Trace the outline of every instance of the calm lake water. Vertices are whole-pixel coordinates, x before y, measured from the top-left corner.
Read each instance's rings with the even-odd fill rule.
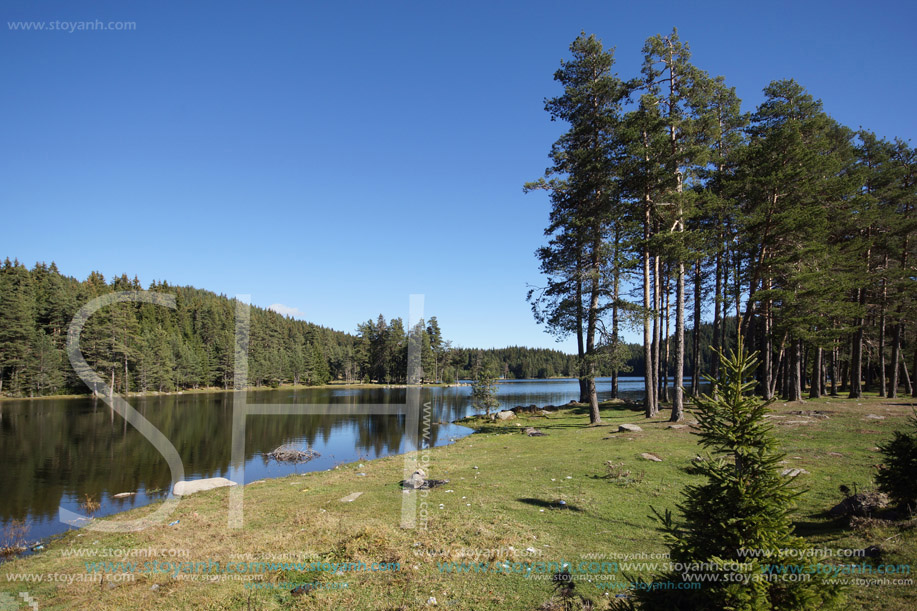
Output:
[[[80,504],[87,494],[102,505],[93,515],[98,517],[143,505],[171,494],[171,473],[165,460],[143,436],[103,402],[88,398],[0,401],[0,530],[14,520],[25,520],[29,526],[28,541],[33,541],[73,528],[59,520],[60,508],[83,514]],[[405,416],[358,415],[359,404],[403,404],[406,400],[405,388],[322,388],[248,392],[248,403],[340,404],[340,411],[330,415],[264,415],[247,417],[244,478],[246,483],[260,479],[331,468],[339,464],[401,453],[414,448],[404,430]],[[186,480],[214,477],[233,478],[230,466],[233,402],[233,393],[206,393],[134,398],[128,402],[170,440],[182,458]],[[473,413],[469,386],[421,389],[421,402],[433,402],[433,422],[443,423],[431,427],[432,445],[443,445],[471,433],[469,428],[449,423]],[[498,396],[501,406],[563,404],[579,397],[576,380],[520,380],[499,383]],[[321,456],[305,464],[295,465],[275,462],[266,455],[281,444],[313,448]],[[642,398],[643,378],[632,377],[619,380],[620,396]],[[610,395],[610,379],[598,379],[600,401]],[[117,500],[113,494],[136,491],[134,496]]]

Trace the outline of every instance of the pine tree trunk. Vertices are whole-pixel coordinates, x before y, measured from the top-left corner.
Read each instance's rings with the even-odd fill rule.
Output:
[[[801,377],[801,365],[802,357],[801,340],[791,340],[790,361],[790,369],[788,394],[787,398],[791,403],[802,400]]]
[[[863,391],[870,391],[873,386],[873,379],[874,375],[873,366],[871,359],[871,354],[868,350],[864,352],[866,361],[864,372],[865,371],[864,378],[865,376]]]
[[[618,399],[618,379],[619,375],[618,360],[620,347],[619,328],[619,303],[618,305],[620,286],[619,249],[620,239],[620,229],[616,224],[614,235],[613,263],[612,312],[612,343],[615,358],[612,370],[611,391],[611,399]]]
[[[897,392],[899,384],[899,368],[902,324],[898,322],[895,327],[893,337],[891,357],[891,377],[887,396],[890,398],[897,398]]]
[[[851,349],[851,365],[850,388],[849,399],[862,398],[862,349],[864,330],[864,319],[859,316],[856,320],[856,331],[852,340]],[[864,305],[865,297],[865,291],[861,288],[857,289],[858,299],[861,309]]]
[[[692,346],[692,379],[691,388],[692,395],[697,395],[700,382],[700,330],[702,295],[702,278],[701,276],[702,266],[699,258],[695,263],[694,304],[694,316]]]
[[[832,349],[831,368],[831,397],[838,397],[838,350],[836,341]]]
[[[650,223],[651,219],[649,198],[647,194],[644,203],[644,240],[642,258],[643,256],[643,302],[644,312],[643,317],[644,339],[644,378],[645,394],[644,401],[646,418],[654,417],[656,413],[655,390],[655,379],[653,375],[652,358],[652,333],[650,320],[652,313],[652,309],[650,285],[650,256],[648,246],[648,242],[650,235]]]
[[[670,296],[669,291],[670,271],[667,265],[663,279],[662,290],[662,320],[660,327],[664,343],[660,360],[660,368],[661,376],[660,389],[658,395],[661,396],[661,401],[667,403],[671,400],[669,393],[669,366],[670,358],[669,345],[670,331],[669,327],[670,317]]]
[[[653,322],[653,359],[652,363],[653,371],[653,376],[657,383],[661,381],[660,373],[660,360],[661,346],[660,342],[661,326],[661,322],[660,318],[661,312],[660,279],[660,262],[657,255],[654,259],[653,304],[654,319]],[[657,388],[656,394],[657,404],[654,411],[658,412],[659,407],[660,395],[664,401],[666,396]]]
[[[780,385],[781,390],[785,388],[782,383],[787,368],[786,363],[786,334],[781,343],[775,367],[774,368],[773,379],[769,391],[770,398],[776,395],[778,385]],[[781,393],[785,396],[785,393]]]
[[[597,397],[597,393],[595,381],[596,371],[595,350],[595,339],[598,321],[598,311],[600,288],[600,241],[597,236],[592,243],[590,266],[590,273],[591,281],[590,300],[587,315],[586,352],[589,362],[589,366],[587,386],[589,396],[590,414],[590,424],[600,424],[601,420]]]
[[[885,355],[885,343],[887,296],[887,281],[885,276],[888,266],[888,255],[886,254],[884,260],[882,286],[882,300],[880,316],[878,346],[879,358],[879,376],[880,380],[879,389],[879,397],[885,397],[887,393],[887,369]]]
[[[582,310],[582,271],[583,267],[582,262],[582,253],[580,252],[577,256],[576,268],[578,273],[576,283],[576,322],[578,354],[579,359],[578,364],[579,370],[577,374],[580,390],[579,403],[585,403],[589,401],[589,387],[583,371],[585,354],[583,317]]]
[[[905,360],[902,354],[901,361],[901,365],[906,385],[906,394],[913,394],[913,388],[911,380]]]
[[[913,369],[917,375],[917,340],[915,340],[914,344],[913,365]],[[917,383],[912,386],[912,397],[917,399]]]
[[[765,381],[765,388],[764,397],[767,401],[773,397],[772,385],[773,369],[773,349],[772,326],[772,305],[770,299],[765,302],[764,323],[764,339],[765,337],[763,356],[765,373],[764,377]]]
[[[643,272],[644,344],[645,414],[647,418],[654,417],[658,411],[656,399],[656,379],[653,369],[652,331],[650,325],[650,319],[654,312],[652,306],[650,293],[651,269],[649,246],[649,240],[651,236],[652,218],[652,203],[647,185],[644,189],[643,200],[644,208],[643,231]],[[645,130],[642,135],[644,147],[644,160],[648,165],[649,159],[649,148],[648,135]]]
[[[850,370],[850,362],[839,357],[840,365],[840,381],[841,385],[840,392],[846,392],[849,387],[848,386]]]
[[[819,398],[821,395],[821,376],[823,352],[821,346],[814,349],[814,355],[812,373],[810,381],[810,398]]]
[[[685,343],[684,339],[685,283],[685,267],[683,262],[679,260],[676,292],[676,355],[674,387],[674,401],[670,421],[676,422],[682,420],[684,415],[683,378]]]
[[[721,277],[722,271],[722,262],[721,249],[717,248],[715,267],[714,309],[714,317],[712,331],[712,346],[714,354],[712,356],[712,376],[714,380],[719,380],[719,361],[717,353],[720,348],[720,343],[719,330],[722,325],[721,316],[721,306],[725,303],[721,301],[722,281]],[[716,393],[716,387],[714,387],[714,393]]]

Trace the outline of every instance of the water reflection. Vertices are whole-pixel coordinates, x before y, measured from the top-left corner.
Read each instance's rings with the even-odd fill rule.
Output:
[[[44,537],[69,528],[57,520],[59,506],[85,514],[79,504],[87,495],[102,503],[94,515],[101,516],[142,505],[168,494],[171,475],[166,462],[142,436],[102,402],[83,398],[0,402],[0,528],[13,519],[25,519],[31,524],[29,539]],[[360,404],[403,404],[407,398],[405,388],[330,388],[250,392],[249,403],[335,404],[334,412],[320,415],[282,415],[250,416],[247,421],[245,451],[245,481],[332,468],[336,464],[400,453],[409,448],[404,429],[405,416],[359,415]],[[131,404],[169,438],[182,458],[187,479],[230,476],[232,393],[202,393],[131,399]],[[421,398],[433,405],[433,422],[444,423],[430,427],[431,443],[438,446],[470,433],[470,429],[449,423],[471,413],[469,386],[422,389]],[[503,406],[562,404],[579,397],[576,380],[529,380],[500,383],[497,396]],[[280,464],[265,455],[281,444],[310,446],[322,455],[307,464]],[[638,397],[642,391],[642,378],[623,378],[620,382],[621,394]],[[610,388],[606,380],[599,380],[600,399],[607,398]],[[136,491],[134,496],[118,499],[112,495]]]

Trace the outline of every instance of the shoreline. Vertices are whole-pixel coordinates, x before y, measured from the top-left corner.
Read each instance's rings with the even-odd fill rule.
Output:
[[[439,387],[443,388],[468,386],[462,383],[410,384],[352,383],[341,382],[314,386],[285,384],[276,387],[270,386],[251,386],[246,388],[244,392],[254,392],[290,390],[329,389],[367,389]],[[190,394],[236,393],[236,390],[217,387],[206,388],[190,389],[175,391],[149,391],[122,393],[117,393],[119,397],[134,398],[140,398],[178,396]],[[15,401],[31,401],[93,398],[92,392],[83,394],[68,394],[14,397],[0,394],[0,402]],[[102,399],[102,395],[98,395],[97,399]]]

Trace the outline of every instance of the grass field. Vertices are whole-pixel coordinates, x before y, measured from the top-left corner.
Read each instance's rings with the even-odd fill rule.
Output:
[[[0,602],[22,602],[18,592],[27,592],[43,609],[402,609],[549,609],[555,593],[549,576],[538,563],[569,562],[577,573],[576,591],[603,607],[623,590],[614,590],[628,556],[636,563],[664,562],[665,545],[649,508],[675,510],[683,486],[698,479],[687,468],[699,449],[691,428],[669,429],[664,417],[647,421],[640,412],[609,405],[602,410],[603,426],[589,426],[585,408],[573,406],[547,416],[524,416],[502,423],[475,417],[467,423],[479,431],[451,445],[428,450],[428,476],[450,482],[427,492],[411,492],[426,504],[415,529],[401,529],[404,457],[398,456],[340,466],[333,470],[253,483],[244,490],[244,528],[228,529],[228,489],[200,493],[182,500],[171,519],[179,522],[122,535],[76,530],[46,544],[44,551],[0,564]],[[825,512],[843,499],[838,486],[870,490],[881,455],[875,450],[915,409],[913,399],[888,400],[871,397],[858,401],[830,398],[772,406],[773,429],[786,455],[786,467],[806,469],[795,481],[806,490],[795,512],[797,530],[815,548],[833,550],[861,549],[877,544],[882,555],[868,558],[818,558],[827,563],[917,565],[917,532],[914,521],[856,520],[829,517]],[[849,586],[848,609],[917,609],[917,587],[910,585]],[[366,570],[299,570],[295,567],[263,567],[251,573],[259,580],[246,582],[212,568],[246,560],[312,563],[365,563]],[[87,563],[133,561],[135,566],[111,565],[102,579]],[[305,593],[292,593],[292,582],[321,584]],[[617,433],[621,423],[639,424],[643,432]],[[165,555],[121,558],[112,554],[141,554],[166,549]],[[628,574],[650,577],[649,567],[630,566]],[[399,570],[371,570],[373,563],[397,563]],[[521,431],[533,425],[547,435],[530,438]],[[913,575],[864,576],[913,580]],[[339,500],[355,492],[363,493],[351,503]],[[130,512],[129,518],[150,512],[149,507]],[[662,462],[647,460],[642,453],[655,453]],[[459,572],[462,562],[482,565]]]

